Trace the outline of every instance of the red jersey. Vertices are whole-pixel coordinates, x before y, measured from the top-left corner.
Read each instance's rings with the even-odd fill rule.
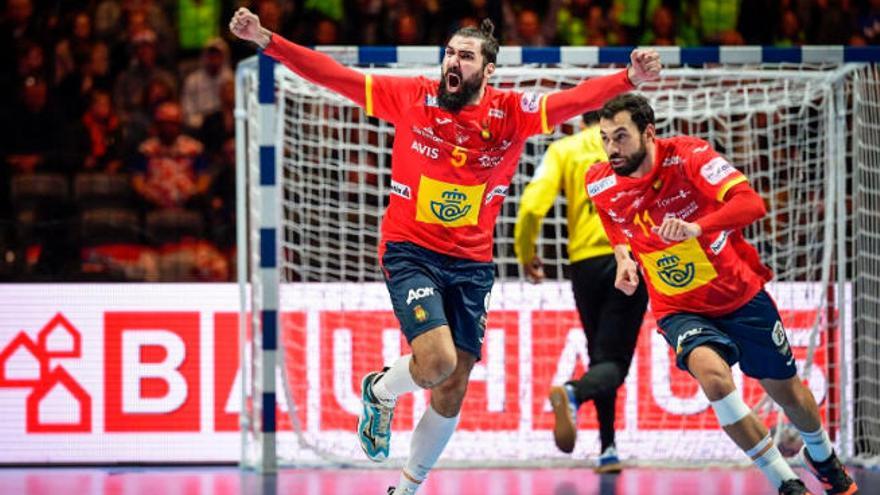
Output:
[[[420,77],[416,78],[370,75],[343,66],[328,56],[305,48],[273,34],[264,52],[308,80],[331,89],[361,105],[368,114],[395,124],[391,169],[392,180],[390,201],[382,223],[381,259],[386,241],[405,241],[455,257],[487,262],[492,260],[494,226],[526,139],[540,132],[550,132],[553,126],[602,105],[607,99],[632,88],[626,71],[585,81],[571,88],[545,94],[514,92],[487,87],[480,102],[453,114],[440,108],[437,99],[439,82]]]
[[[743,237],[740,230],[714,232],[676,243],[667,243],[651,230],[651,226],[659,226],[668,215],[692,222],[719,209],[727,191],[734,186],[747,181],[746,177],[721,156],[705,140],[684,136],[656,140],[655,162],[650,172],[642,178],[616,176],[608,162],[591,166],[586,177],[587,191],[599,213],[606,231],[614,245],[628,243],[644,274],[648,285],[652,311],[657,318],[680,312],[719,316],[732,312],[745,304],[759,292],[773,274],[760,261],[757,252]]]
[[[450,256],[491,262],[494,226],[526,140],[531,135],[549,130],[540,95],[526,93],[522,94],[488,87],[480,104],[466,107],[454,115],[439,107],[437,101],[438,82],[422,78],[396,78],[384,76],[368,76],[367,83],[372,98],[367,100],[366,113],[395,123],[395,131],[391,168],[391,197],[382,225],[382,243],[380,257],[386,242],[407,241]]]

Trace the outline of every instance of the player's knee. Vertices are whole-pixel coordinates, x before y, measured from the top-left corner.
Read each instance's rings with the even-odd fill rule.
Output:
[[[417,361],[417,366],[419,370],[418,376],[421,380],[416,380],[418,384],[426,388],[433,388],[442,383],[454,372],[457,364],[457,357],[454,349],[450,351],[439,349],[426,356],[421,356]]]
[[[732,392],[735,388],[730,369],[726,362],[712,349],[706,346],[702,346],[693,350],[687,358],[688,368],[697,380],[709,400],[713,401],[719,400]]]
[[[724,369],[714,368],[716,369],[703,370],[697,378],[703,391],[710,401],[714,401],[719,400],[730,394],[736,388],[731,375],[729,369]]]

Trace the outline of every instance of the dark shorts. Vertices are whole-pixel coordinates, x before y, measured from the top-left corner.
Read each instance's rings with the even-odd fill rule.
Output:
[[[425,332],[443,325],[450,326],[455,346],[480,358],[486,322],[490,294],[494,280],[494,264],[463,259],[449,256],[420,247],[413,243],[386,243],[386,250],[382,258],[383,271],[394,311],[408,342]]]
[[[675,349],[677,366],[683,370],[687,370],[686,359],[690,352],[697,347],[705,345],[711,346],[731,365],[739,362],[743,373],[754,378],[788,379],[796,374],[795,360],[777,309],[771,297],[763,289],[745,305],[726,315],[714,318],[688,313],[676,313],[660,319],[658,323],[666,340]]]

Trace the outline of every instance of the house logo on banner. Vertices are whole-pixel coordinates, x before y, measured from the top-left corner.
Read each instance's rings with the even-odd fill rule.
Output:
[[[31,390],[26,399],[26,426],[29,433],[91,432],[91,398],[86,391],[61,364],[52,362],[60,358],[82,358],[82,335],[62,313],[58,313],[38,331],[35,342],[22,330],[0,350],[0,388],[26,388]]]

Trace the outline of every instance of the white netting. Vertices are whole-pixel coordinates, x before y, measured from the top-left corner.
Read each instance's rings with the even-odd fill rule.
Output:
[[[855,398],[853,406],[855,450],[856,457],[866,464],[880,465],[880,73],[875,65],[858,71],[854,79],[854,86],[851,96],[854,105],[852,145],[852,226],[851,255],[854,262],[851,267],[854,283],[855,336],[854,343],[854,385]]]
[[[393,361],[405,348],[381,281],[376,255],[382,211],[388,199],[393,126],[369,117],[349,101],[278,68],[278,128],[282,175],[281,276],[282,286],[284,377],[299,418],[297,434],[279,433],[279,456],[291,462],[359,462],[364,459],[353,434],[362,374]],[[809,383],[836,438],[853,427],[841,414],[841,355],[838,345],[851,326],[838,320],[834,262],[834,172],[845,165],[834,161],[836,154],[860,135],[866,144],[856,154],[860,181],[868,189],[856,214],[875,229],[855,243],[857,266],[865,251],[877,254],[877,145],[877,74],[864,72],[855,92],[851,70],[838,67],[720,67],[667,70],[662,81],[640,88],[654,104],[659,135],[688,134],[705,138],[747,174],[768,205],[768,217],[746,231],[778,278],[770,287],[780,307],[800,366],[810,362]],[[573,121],[549,136],[535,136],[526,146],[496,227],[495,252],[499,282],[494,291],[483,360],[474,371],[462,423],[443,459],[483,464],[566,461],[553,447],[546,395],[549,386],[581,372],[588,364],[569,286],[564,282],[567,270],[565,201],[560,197],[546,217],[539,249],[552,282],[538,288],[524,284],[514,256],[512,237],[519,197],[549,143],[576,128]],[[669,347],[656,335],[654,319],[647,316],[633,368],[618,402],[618,445],[625,457],[647,462],[674,463],[697,460],[744,461],[742,454],[719,432],[711,410],[692,379],[671,366]],[[857,320],[871,326],[870,338],[859,336],[856,344],[870,350],[865,365],[874,378],[855,375],[855,387],[874,387],[847,412],[857,414],[855,435],[877,454],[880,424],[858,418],[862,410],[878,418],[877,260],[866,255],[864,263],[874,262],[872,275],[856,279]],[[587,77],[608,73],[609,69],[519,68],[497,70],[493,83],[507,89],[546,91],[567,87]],[[395,420],[392,458],[399,461],[407,454],[409,433],[424,407],[425,393],[401,400]],[[592,456],[597,448],[594,409],[588,404],[581,409],[580,436],[574,459]],[[373,69],[392,74],[437,76],[437,66],[426,68]],[[755,383],[746,379],[740,387],[748,404],[757,404],[763,396]],[[777,414],[766,407],[761,413],[769,425],[776,425]],[[861,96],[860,106],[836,95]],[[860,116],[875,126],[858,124]],[[291,425],[282,418],[279,430]]]

